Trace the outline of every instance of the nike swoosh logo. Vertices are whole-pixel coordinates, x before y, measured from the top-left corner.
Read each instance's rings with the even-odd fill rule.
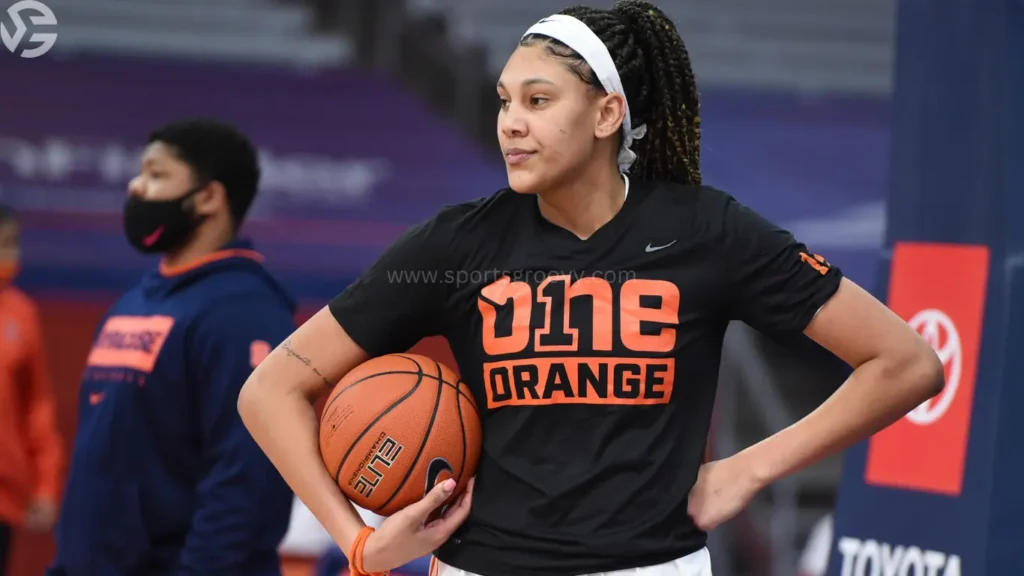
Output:
[[[678,241],[674,240],[667,244],[660,246],[653,246],[650,244],[647,245],[645,251],[649,253],[664,249],[673,245]]]
[[[440,476],[446,471],[454,477],[454,470],[450,463],[443,457],[438,457],[431,460],[427,467],[424,495],[426,495],[436,484]],[[456,500],[449,500],[431,513],[428,517],[428,522],[432,521],[442,516],[448,508]]]
[[[428,493],[436,484],[440,475],[446,471],[454,476],[454,470],[450,463],[443,457],[438,457],[431,460],[427,468],[424,494]]]
[[[162,235],[165,229],[162,225],[151,234],[143,239],[143,243],[145,247],[150,247],[156,243]]]

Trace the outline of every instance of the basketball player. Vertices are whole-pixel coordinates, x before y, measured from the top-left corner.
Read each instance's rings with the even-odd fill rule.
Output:
[[[64,451],[63,442],[57,427],[55,401],[46,363],[38,310],[35,302],[13,284],[20,267],[20,225],[14,210],[0,205],[0,576],[6,575],[13,529],[20,528],[36,531],[49,531],[56,519]]]
[[[69,478],[57,533],[57,553],[51,576],[208,575],[278,576],[281,569],[277,549],[287,530],[293,497],[283,480],[247,433],[235,409],[238,392],[255,365],[294,328],[294,303],[261,265],[261,256],[236,235],[256,194],[260,175],[256,150],[246,137],[231,126],[203,119],[175,122],[153,132],[143,156],[140,173],[130,183],[124,213],[125,232],[131,245],[143,253],[163,255],[160,265],[117,301],[100,324],[82,380],[79,418]]]
[[[941,390],[943,369],[929,345],[898,317],[797,240],[723,192],[701,184],[698,99],[689,57],[672,22],[649,1],[620,0],[609,10],[578,7],[540,21],[527,32],[500,75],[497,133],[507,166],[509,187],[488,198],[450,207],[405,234],[359,279],[292,335],[254,372],[239,398],[247,427],[288,481],[355,563],[357,572],[378,573],[435,550],[435,574],[496,576],[605,574],[709,576],[706,531],[737,514],[762,487],[869,436]],[[449,480],[372,531],[364,527],[320,461],[312,402],[355,366],[373,356],[403,351],[428,335],[445,335],[482,411],[484,445],[473,492],[428,526],[421,522],[452,488]],[[805,334],[857,368],[831,399],[795,425],[729,458],[701,465],[713,405],[724,332],[734,318],[770,334]]]

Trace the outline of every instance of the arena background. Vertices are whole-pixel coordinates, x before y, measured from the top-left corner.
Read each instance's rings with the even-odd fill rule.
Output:
[[[119,210],[148,130],[164,122],[194,113],[213,116],[240,125],[262,148],[265,179],[245,233],[254,239],[268,266],[302,304],[300,322],[356,277],[405,227],[431,215],[440,205],[490,194],[506,183],[494,140],[494,81],[517,37],[534,21],[565,6],[551,0],[49,0],[57,26],[31,24],[22,12],[28,35],[12,53],[0,48],[0,201],[18,207],[24,218],[24,269],[17,283],[39,300],[63,432],[69,447],[74,434],[78,379],[98,320],[108,305],[154,263],[133,253],[122,237]],[[1021,216],[1019,154],[1021,75],[1022,3],[1018,0],[943,0],[931,12],[912,0],[889,0],[671,0],[658,3],[675,19],[691,51],[702,93],[703,167],[706,182],[730,192],[794,233],[859,283],[886,297],[892,246],[902,240],[985,244],[990,250],[999,300],[1011,303],[1014,246],[1004,237]],[[957,529],[937,539],[921,533],[912,517],[930,508],[929,527],[967,522],[962,505],[949,508],[903,489],[863,489],[866,445],[827,461],[764,491],[744,514],[711,534],[716,576],[820,576],[842,537],[864,543],[956,554]],[[795,421],[829,394],[848,372],[834,358],[805,341],[776,343],[739,324],[729,330],[712,445],[715,456],[725,456]],[[18,534],[13,576],[36,576],[53,554],[49,536]],[[991,490],[997,456],[1014,429],[992,424],[971,490]],[[1019,310],[989,304],[986,315],[1010,318],[985,332],[986,338],[1019,343]],[[983,515],[971,516],[974,556],[981,559],[996,508],[986,496]],[[1005,552],[1001,560],[977,561],[963,573],[999,576],[1024,572]],[[989,390],[982,405],[999,414],[999,391],[1008,373],[980,372],[976,391]],[[58,32],[55,48],[39,58],[19,58],[33,33]],[[804,550],[813,527],[831,527],[831,513],[842,484],[840,519],[820,550]],[[296,555],[300,575],[336,552],[328,546]],[[1022,501],[1006,484],[999,493],[1005,510],[1020,510]],[[436,339],[420,349],[450,362],[446,345]],[[12,3],[0,1],[0,23],[13,29]],[[876,574],[869,558],[842,575]],[[1004,521],[1000,538],[1019,541],[1020,529]],[[944,438],[920,440],[933,451],[945,448]],[[1005,347],[981,354],[999,364]],[[896,47],[902,63],[893,96]]]

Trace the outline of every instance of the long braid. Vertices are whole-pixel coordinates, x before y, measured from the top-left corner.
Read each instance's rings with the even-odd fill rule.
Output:
[[[666,180],[695,185],[701,183],[699,96],[688,52],[674,24],[659,8],[644,0],[618,0],[610,11],[576,5],[561,12],[585,23],[606,45],[618,70],[629,104],[634,126],[647,123],[647,135],[631,145],[638,158],[629,172],[639,178],[647,180]],[[523,45],[545,42],[551,54],[566,59],[570,70],[596,89],[602,89],[599,81],[582,58],[563,44],[546,37],[530,36],[522,40]]]

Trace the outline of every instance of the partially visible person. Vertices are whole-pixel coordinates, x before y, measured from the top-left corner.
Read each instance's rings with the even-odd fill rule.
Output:
[[[313,514],[297,497],[293,500],[288,530],[279,547],[280,552],[283,558],[318,558],[329,548],[334,546],[333,540]]]
[[[143,155],[139,175],[131,181],[123,216],[128,243],[143,253],[163,255],[161,264],[118,300],[101,322],[81,381],[79,424],[57,536],[57,557],[49,573],[55,576],[201,575],[218,576],[278,576],[281,571],[278,547],[287,530],[293,494],[245,429],[235,409],[238,393],[255,365],[294,329],[295,303],[261,264],[262,256],[237,234],[256,195],[260,176],[256,148],[235,128],[215,121],[200,119],[174,122],[153,132]]]
[[[343,576],[347,570],[351,573],[351,566],[343,551],[330,539],[330,535],[324,531],[329,543],[319,558],[315,568],[315,576]],[[391,572],[392,576],[434,576],[430,574],[431,556],[427,555],[415,559],[397,568]],[[386,518],[360,507],[354,506],[360,517],[367,526],[379,527]],[[315,520],[310,511],[302,504],[306,512]]]
[[[799,562],[797,576],[825,576],[828,566],[833,539],[833,516],[830,512],[816,522],[809,536]]]
[[[325,553],[318,561],[315,568],[315,576],[344,576],[351,573],[352,568],[347,558],[340,548],[334,546]],[[432,569],[432,557],[428,555],[412,560],[396,568],[390,572],[390,576],[434,576]]]
[[[13,530],[17,528],[39,531],[50,531],[57,516],[63,454],[62,441],[56,423],[55,401],[47,368],[37,307],[31,298],[12,284],[20,265],[20,226],[15,212],[10,207],[0,206],[0,576],[6,575]]]

